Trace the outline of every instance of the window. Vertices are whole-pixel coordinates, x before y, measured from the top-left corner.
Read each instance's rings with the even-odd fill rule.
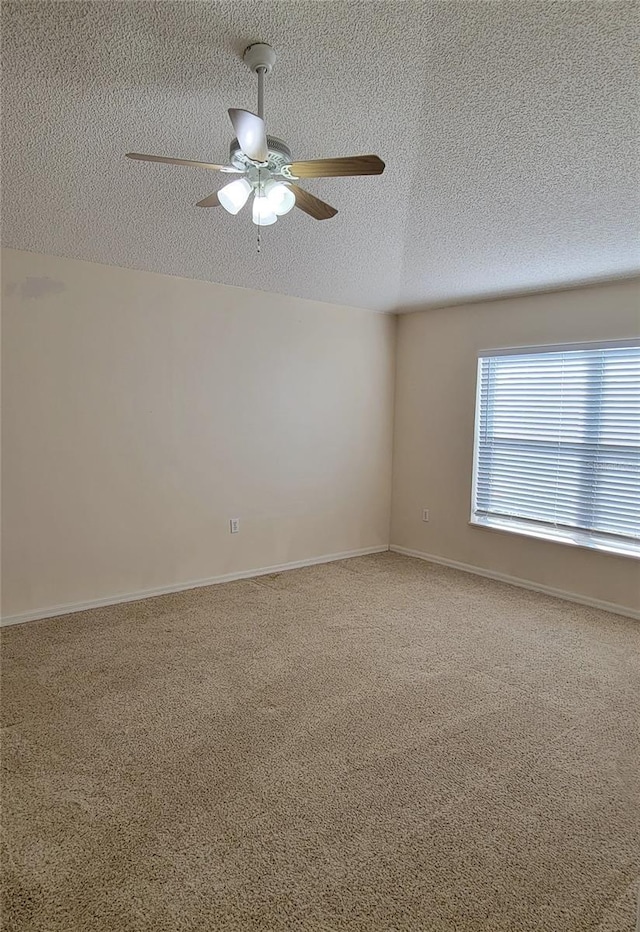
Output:
[[[473,491],[471,523],[640,557],[640,340],[622,344],[593,344],[492,351],[479,357]]]

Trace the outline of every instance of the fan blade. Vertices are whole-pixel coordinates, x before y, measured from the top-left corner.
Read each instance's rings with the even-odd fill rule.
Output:
[[[214,171],[233,173],[238,173],[242,171],[231,166],[225,166],[186,159],[165,157],[154,155],[135,153],[127,153],[126,157],[131,159],[179,165],[183,165],[191,167],[202,168]]]
[[[218,192],[214,192],[214,193],[196,203],[196,206],[204,208],[222,206],[218,197]]]
[[[320,220],[330,219],[337,214],[337,210],[300,187],[294,184],[289,184],[290,190],[295,194],[296,200],[296,206],[315,219]]]
[[[232,108],[228,110],[241,150],[251,160],[257,162],[266,162],[268,158],[268,150],[265,123],[260,117],[246,110]]]
[[[282,173],[299,178],[334,177],[364,175],[380,175],[384,170],[385,164],[377,155],[365,155],[351,157],[313,160],[307,161],[296,161],[286,167],[287,171]]]

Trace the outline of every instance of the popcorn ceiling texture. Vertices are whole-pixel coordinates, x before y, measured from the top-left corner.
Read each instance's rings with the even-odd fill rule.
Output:
[[[3,4],[4,142],[3,191],[4,244],[8,246],[353,305],[388,310],[626,274],[638,270],[637,101],[633,51],[637,28],[636,5],[626,2],[404,2],[50,3],[41,1]],[[229,179],[204,171],[127,161],[123,153],[133,151],[224,161],[232,134],[226,111],[231,106],[256,109],[256,82],[240,58],[246,45],[261,40],[274,45],[279,59],[265,89],[268,131],[285,139],[298,159],[377,152],[388,164],[383,177],[313,180],[305,186],[340,210],[336,219],[319,224],[297,210],[263,233],[262,255],[256,253],[256,231],[247,210],[237,217],[193,206]]]

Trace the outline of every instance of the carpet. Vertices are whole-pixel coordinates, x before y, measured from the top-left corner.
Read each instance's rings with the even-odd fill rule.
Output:
[[[481,932],[633,932],[640,865],[640,626],[636,621],[387,552],[3,629],[2,648],[4,930],[8,932],[196,932]]]

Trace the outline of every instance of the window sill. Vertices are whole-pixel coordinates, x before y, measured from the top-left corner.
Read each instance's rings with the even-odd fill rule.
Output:
[[[595,550],[617,556],[628,557],[634,559],[640,559],[640,545],[633,542],[625,543],[613,540],[609,540],[604,536],[591,535],[585,532],[555,529],[513,521],[485,517],[479,518],[474,516],[468,523],[472,527],[533,538],[549,542],[567,545],[581,549]]]

